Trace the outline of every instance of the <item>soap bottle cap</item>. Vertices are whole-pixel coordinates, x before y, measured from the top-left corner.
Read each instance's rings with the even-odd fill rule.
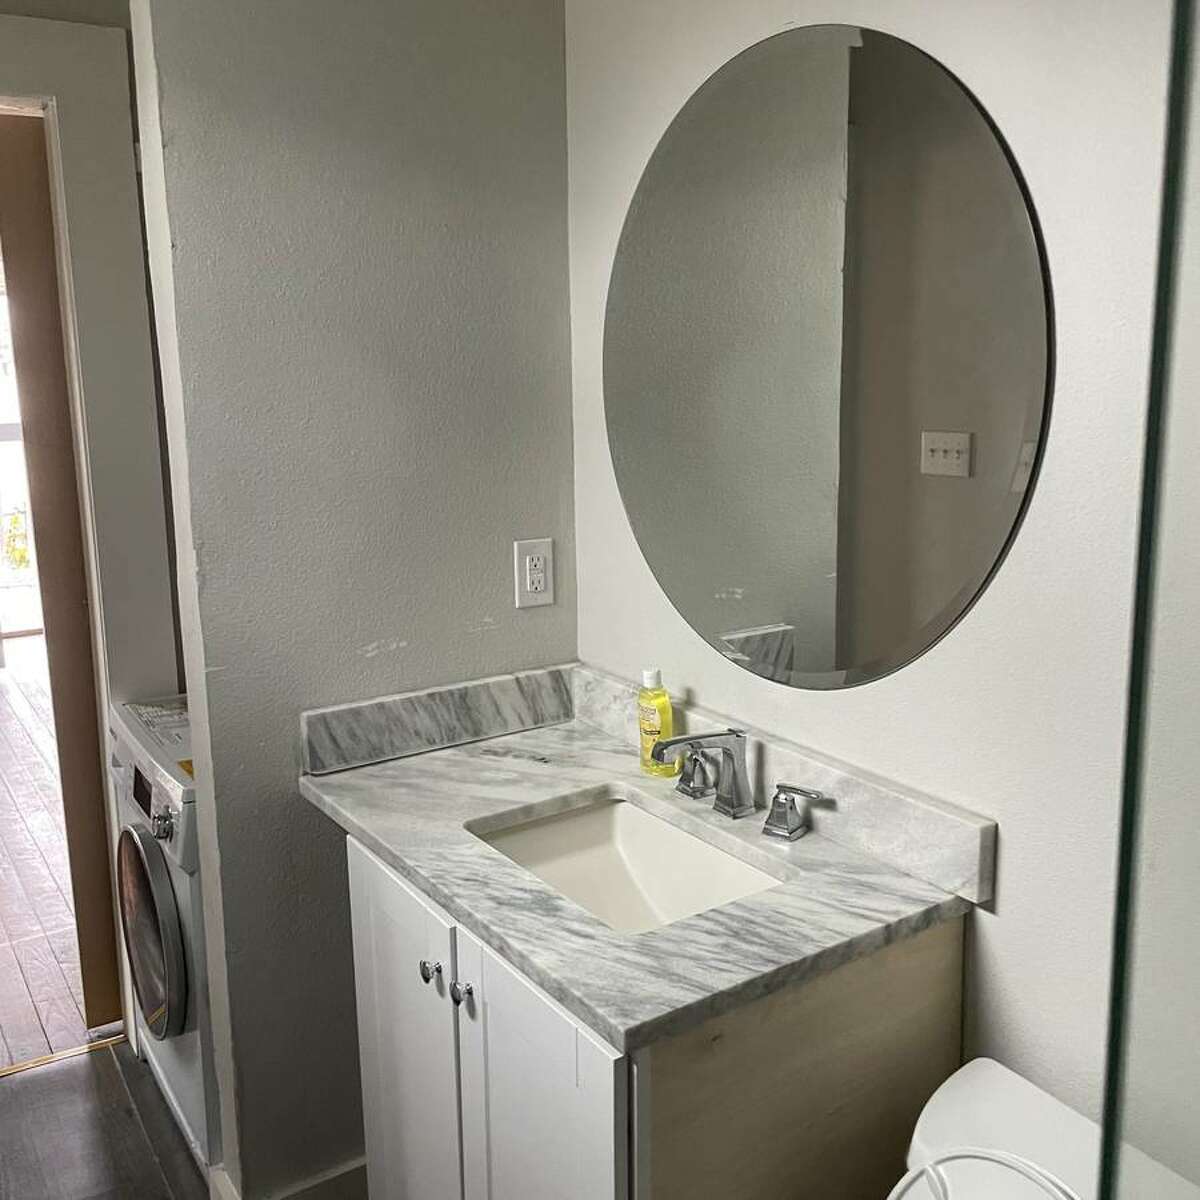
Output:
[[[662,677],[660,668],[655,667],[643,669],[642,674],[642,684],[645,689],[650,690],[659,690],[662,686]]]

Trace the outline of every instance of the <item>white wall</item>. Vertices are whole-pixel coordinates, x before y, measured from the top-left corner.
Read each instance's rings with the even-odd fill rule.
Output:
[[[1200,708],[1200,622],[1196,621],[1200,597],[1200,484],[1195,467],[1195,450],[1200,441],[1200,345],[1195,336],[1200,316],[1200,93],[1193,75],[1191,120],[1178,281],[1178,306],[1174,322],[1174,359],[1169,385],[1147,703],[1127,1034],[1124,1121],[1124,1138],[1200,1187],[1200,1142],[1196,1137],[1200,1081],[1200,958],[1196,951],[1197,914],[1200,909],[1200,823],[1197,819],[1197,793],[1200,788],[1200,745],[1195,718]]]
[[[178,520],[185,659],[198,730],[208,738],[196,755],[207,887],[221,873],[207,900],[218,1042],[230,1173],[245,1198],[274,1195],[362,1153],[343,838],[296,794],[298,715],[301,708],[572,658],[575,642],[562,9],[543,0],[503,4],[292,1],[289,5],[153,0],[151,34],[141,2],[135,45],[145,137],[162,118],[147,154],[146,192]],[[511,606],[511,539],[544,535],[556,538],[558,605],[517,613]]]
[[[978,914],[970,958],[969,1051],[994,1055],[1088,1113],[1096,1112],[1103,1066],[1111,908],[1140,451],[1147,372],[1170,4],[1062,0],[1051,7],[1031,0],[748,0],[735,6],[718,0],[567,0],[568,120],[580,655],[628,677],[649,661],[662,664],[669,687],[691,687],[701,703],[993,816],[1001,822],[999,880],[994,912]],[[1045,467],[1022,534],[992,587],[954,634],[913,665],[888,679],[848,692],[800,692],[751,676],[719,656],[681,621],[654,583],[630,534],[610,467],[602,409],[601,336],[606,287],[624,212],[654,144],[693,89],[732,55],[791,24],[825,21],[864,24],[915,41],[961,77],[998,121],[1026,175],[1046,236],[1058,307],[1058,383]]]

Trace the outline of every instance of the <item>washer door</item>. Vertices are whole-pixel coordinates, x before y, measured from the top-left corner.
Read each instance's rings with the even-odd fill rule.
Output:
[[[138,1004],[150,1035],[161,1040],[175,1035],[182,1031],[186,1017],[187,983],[181,926],[169,869],[162,850],[148,830],[132,823],[121,830],[117,851],[118,892],[123,936]]]

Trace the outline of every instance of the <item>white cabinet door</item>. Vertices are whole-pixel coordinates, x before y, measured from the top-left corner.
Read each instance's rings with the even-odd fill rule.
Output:
[[[455,930],[449,919],[353,839],[347,839],[368,1177],[370,1200],[456,1200],[462,1196],[456,1026],[448,989],[454,977]],[[430,982],[423,980],[422,962],[429,964]]]
[[[626,1200],[628,1187],[626,1059],[583,1027],[553,1000],[459,927],[458,934],[458,980],[473,989],[459,1009],[463,1134],[464,1196],[472,1200]]]

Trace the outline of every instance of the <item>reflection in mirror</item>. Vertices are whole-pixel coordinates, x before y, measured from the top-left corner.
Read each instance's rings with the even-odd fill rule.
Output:
[[[610,284],[604,342],[605,408],[615,472],[635,536],[660,585],[686,620],[728,658],[761,675],[798,686],[833,687],[868,681],[902,665],[933,644],[968,608],[1002,557],[1023,511],[1043,438],[1051,371],[1050,307],[1040,243],[1021,180],[988,118],[956,79],[920,50],[887,35],[845,26],[818,26],[772,36],[730,61],[695,93],[661,139],[636,190],[622,233]]]

